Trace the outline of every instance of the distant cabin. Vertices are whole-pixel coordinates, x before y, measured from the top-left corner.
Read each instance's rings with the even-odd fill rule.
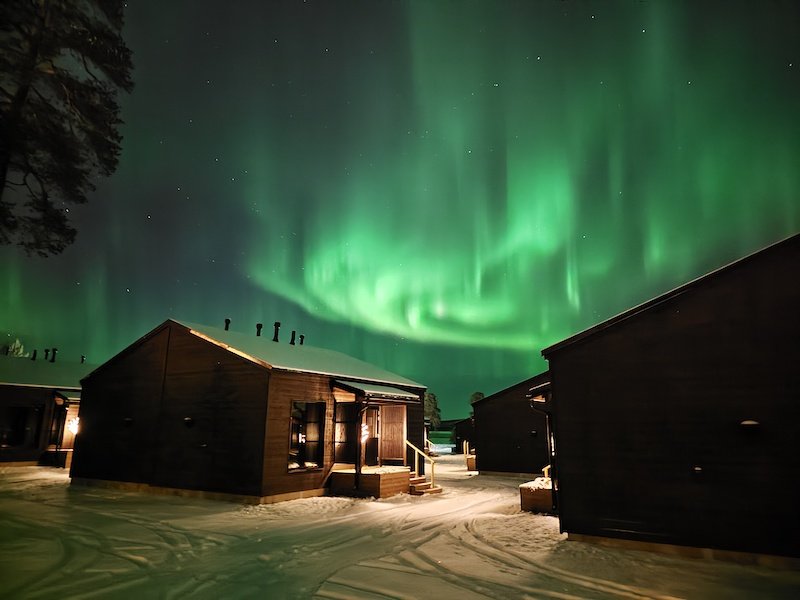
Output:
[[[550,463],[548,451],[548,427],[546,415],[529,396],[533,387],[537,389],[537,398],[549,395],[549,374],[545,372],[478,400],[472,405],[474,413],[474,443],[476,454],[476,468],[482,473],[495,472],[541,475],[541,469]]]
[[[457,454],[462,452],[463,442],[473,443],[474,431],[473,420],[471,416],[466,418],[445,420],[441,421],[439,425],[435,431],[429,431],[429,437],[431,442],[443,444],[452,445],[452,452]]]
[[[800,289],[800,235],[796,235],[636,307],[542,351],[550,366],[557,460],[556,477],[561,526],[573,539],[622,538],[641,542],[767,555],[800,557]]]
[[[414,452],[405,442],[422,449],[424,440],[422,399],[425,386],[339,352],[201,325],[168,320],[98,368],[82,381],[81,427],[71,471],[73,483],[127,483],[138,489],[193,490],[211,497],[263,502],[323,494],[332,470],[368,466],[414,464]],[[405,491],[409,486],[406,468]]]
[[[74,437],[78,426],[77,418],[81,392],[80,379],[96,366],[90,364],[60,360],[45,360],[41,357],[17,357],[1,355],[0,360],[0,464],[68,466],[71,460]]]

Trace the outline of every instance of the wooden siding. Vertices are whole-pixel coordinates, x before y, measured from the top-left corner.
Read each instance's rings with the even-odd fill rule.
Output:
[[[359,477],[359,489],[355,490],[355,473],[348,471],[336,471],[331,474],[331,494],[336,495],[384,498],[404,493],[408,493],[410,489],[410,479],[409,472],[371,473],[361,473]]]
[[[146,483],[151,481],[156,456],[155,447],[164,370],[169,334],[169,329],[165,327],[155,331],[140,343],[131,347],[96,371],[83,381],[80,410],[80,430],[75,440],[75,449],[70,473],[72,477]]]
[[[151,483],[158,486],[194,489],[235,494],[261,495],[262,452],[267,399],[268,370],[213,344],[207,343],[177,326],[172,326],[163,392],[158,421],[156,464]]]
[[[800,236],[715,275],[681,293],[581,340],[555,349],[549,355],[558,464],[559,503],[562,529],[570,533],[637,539],[643,541],[800,557],[800,493],[795,482],[800,478],[800,368],[800,277]],[[760,426],[742,427],[744,420],[755,420]]]
[[[530,379],[489,398],[484,399],[474,404],[476,466],[479,471],[540,474],[543,467],[549,464],[546,417],[542,413],[532,409],[526,395],[530,388]]]
[[[263,484],[261,495],[266,496],[319,488],[323,487],[329,470],[333,463],[333,451],[334,429],[333,422],[334,398],[331,389],[331,376],[281,371],[272,371],[269,384],[269,402],[266,421],[266,436],[263,446]],[[319,470],[298,471],[288,472],[288,454],[290,434],[291,408],[293,402],[326,402],[324,437],[323,464]]]
[[[268,374],[266,369],[192,335],[178,325],[167,325],[127,349],[84,381],[80,413],[80,431],[75,441],[75,450],[71,472],[72,478],[120,481],[166,487],[260,496],[263,440],[266,410]]]

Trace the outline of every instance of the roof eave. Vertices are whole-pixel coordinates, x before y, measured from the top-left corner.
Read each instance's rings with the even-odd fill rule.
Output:
[[[541,355],[547,360],[548,355],[581,341],[619,323],[631,318],[682,295],[692,290],[702,282],[718,276],[722,273],[733,269],[752,260],[756,257],[785,244],[794,239],[800,239],[800,234],[795,234],[784,239],[742,257],[678,286],[673,289],[622,312],[606,320],[546,348],[541,351]]]

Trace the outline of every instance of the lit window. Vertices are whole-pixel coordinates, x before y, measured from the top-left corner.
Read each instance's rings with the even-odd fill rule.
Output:
[[[304,402],[293,402],[292,407],[288,461],[288,471],[295,471],[321,468],[323,461],[323,438],[326,404],[325,402],[308,403]]]

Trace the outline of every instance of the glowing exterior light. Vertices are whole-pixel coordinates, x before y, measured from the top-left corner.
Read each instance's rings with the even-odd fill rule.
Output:
[[[368,440],[369,436],[369,429],[367,425],[362,423],[361,426],[361,442],[362,444],[366,442]]]
[[[67,426],[68,431],[70,431],[73,435],[77,435],[79,428],[79,422],[80,420],[78,416],[68,421]]]

